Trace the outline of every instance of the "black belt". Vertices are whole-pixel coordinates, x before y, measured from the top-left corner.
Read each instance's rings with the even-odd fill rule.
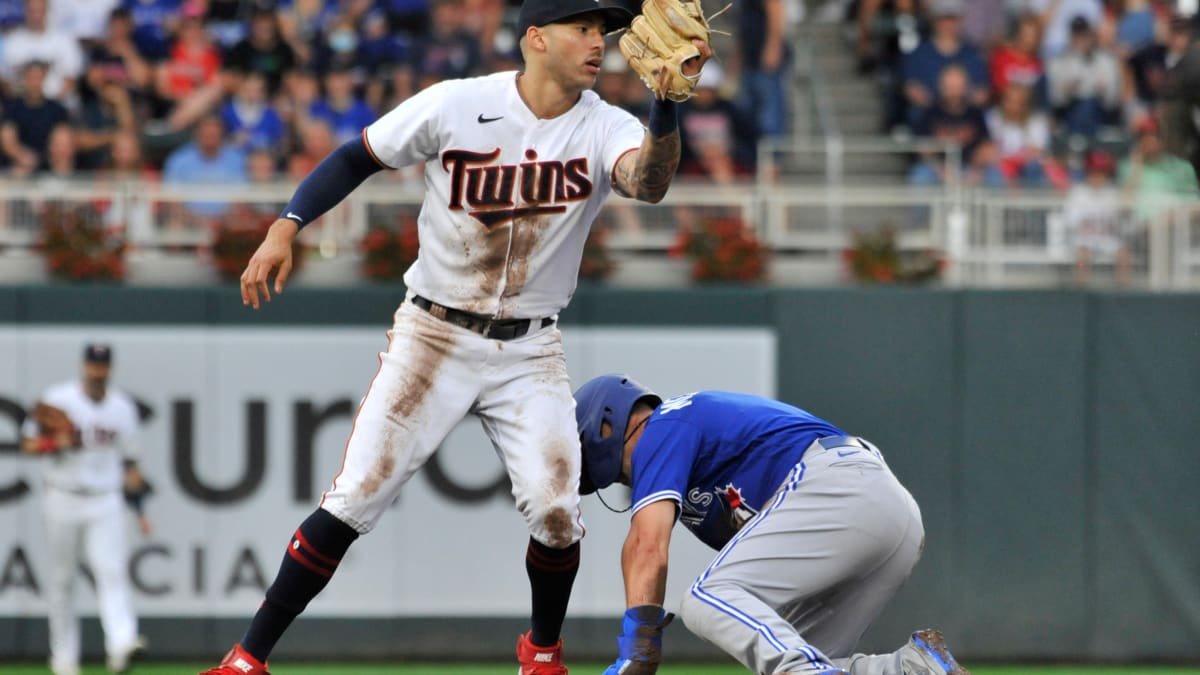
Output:
[[[444,306],[417,295],[413,295],[412,303],[436,317],[455,325],[480,334],[489,339],[506,340],[516,339],[527,334],[534,322],[539,322],[539,328],[544,328],[553,324],[555,320],[551,317],[539,319],[496,319]]]
[[[857,447],[869,451],[872,449],[859,438],[851,436],[830,436],[816,439],[818,443],[827,450],[844,447]]]

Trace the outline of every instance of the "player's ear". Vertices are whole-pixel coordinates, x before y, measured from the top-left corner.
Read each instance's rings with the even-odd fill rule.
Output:
[[[542,52],[546,51],[546,42],[542,27],[534,26],[530,26],[527,30],[525,35],[522,39],[532,50]]]

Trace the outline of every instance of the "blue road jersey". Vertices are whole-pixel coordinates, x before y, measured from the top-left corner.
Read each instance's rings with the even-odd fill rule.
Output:
[[[658,500],[673,500],[679,504],[679,520],[700,539],[718,550],[766,504],[815,438],[847,435],[841,429],[796,407],[759,396],[719,391],[702,391],[666,400],[648,419],[632,457],[633,513]]]

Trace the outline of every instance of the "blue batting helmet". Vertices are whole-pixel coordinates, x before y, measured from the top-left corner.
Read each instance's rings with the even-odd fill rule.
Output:
[[[662,398],[649,389],[625,375],[614,375],[596,377],[583,385],[575,392],[577,426],[580,434],[582,458],[580,493],[586,495],[611,485],[620,474],[625,436],[630,414],[639,401],[649,399],[654,406],[661,404]],[[606,421],[612,429],[607,437],[602,437],[602,426]]]

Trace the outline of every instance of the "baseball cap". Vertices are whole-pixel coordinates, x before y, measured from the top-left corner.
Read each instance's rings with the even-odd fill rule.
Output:
[[[1076,34],[1090,33],[1092,28],[1091,23],[1087,17],[1082,15],[1077,15],[1071,19],[1069,26],[1070,34]]]
[[[85,346],[84,353],[84,359],[86,362],[106,364],[110,364],[112,360],[112,350],[109,345],[100,343],[90,343]]]
[[[1102,172],[1108,174],[1112,174],[1116,167],[1115,162],[1111,154],[1102,150],[1093,150],[1087,157],[1085,164],[1085,170],[1090,173],[1093,172]]]
[[[584,14],[598,12],[604,16],[606,33],[628,27],[634,15],[626,8],[617,4],[612,0],[525,0],[521,6],[517,23],[518,37],[524,36],[529,27],[546,25]]]

